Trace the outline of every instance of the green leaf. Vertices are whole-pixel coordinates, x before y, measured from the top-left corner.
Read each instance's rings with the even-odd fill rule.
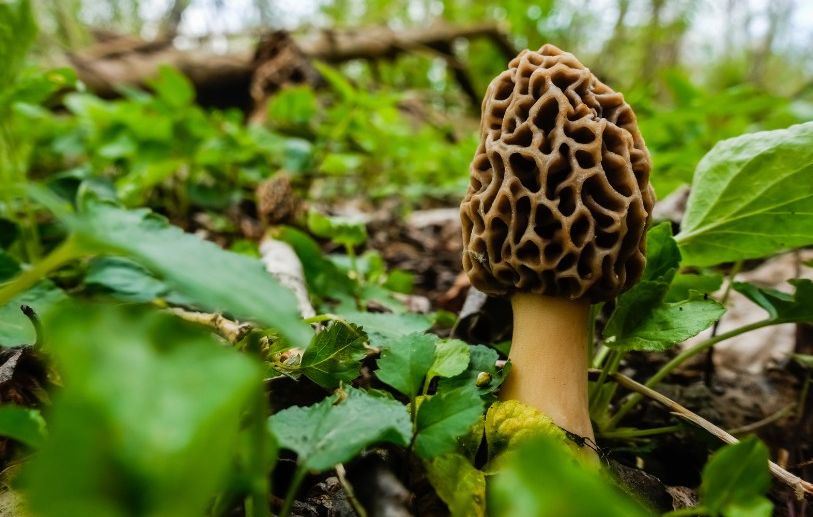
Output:
[[[51,308],[67,298],[63,291],[56,287],[50,280],[44,280],[30,289],[18,295],[8,303],[0,307],[0,346],[16,346],[26,344],[33,344],[36,340],[36,332],[31,322],[20,309],[21,305],[28,305],[32,307],[37,315],[41,315]]]
[[[312,293],[321,297],[336,296],[340,294],[351,296],[354,292],[356,283],[351,279],[331,261],[325,257],[319,245],[307,234],[291,227],[281,227],[274,230],[274,237],[287,243],[293,247],[298,257],[302,263],[307,284]]]
[[[619,297],[614,311],[608,321],[603,333],[607,346],[624,350],[664,350],[677,343],[695,335],[709,326],[717,319],[724,309],[714,301],[695,296],[672,303],[664,302],[680,264],[681,259],[678,247],[672,236],[670,223],[662,223],[650,229],[647,235],[647,264],[641,281]]]
[[[166,284],[153,276],[144,268],[131,260],[120,257],[97,257],[90,261],[84,280],[85,284],[90,287],[112,293],[116,297],[123,300],[142,303],[152,301],[165,295],[168,291]]]
[[[793,354],[791,357],[802,367],[809,370],[813,370],[813,355],[809,354]]]
[[[427,375],[429,381],[435,377],[453,377],[465,371],[469,363],[470,357],[469,347],[465,342],[455,339],[449,340],[441,340],[437,342],[434,359]]]
[[[301,321],[293,294],[277,282],[263,267],[259,260],[223,250],[214,244],[187,233],[146,210],[126,210],[107,204],[90,201],[79,218],[72,221],[71,225],[83,248],[101,253],[121,254],[131,258],[161,277],[171,289],[194,301],[203,309],[218,312],[227,312],[238,318],[251,320],[274,327],[294,345],[305,347],[312,335],[311,329]]]
[[[770,487],[771,477],[768,466],[769,456],[768,449],[758,438],[751,436],[738,443],[725,446],[712,455],[704,468],[700,490],[702,503],[711,515],[723,515],[727,517],[736,515],[771,516],[772,505],[764,496]]]
[[[609,347],[622,350],[663,351],[702,332],[720,318],[725,311],[724,307],[714,300],[708,299],[695,292],[689,299],[673,303],[662,303],[645,313],[642,319],[637,320],[633,327],[624,329],[623,332],[608,337],[605,342]]]
[[[382,347],[386,341],[396,339],[407,334],[426,332],[432,325],[432,321],[428,316],[420,314],[410,313],[399,314],[385,313],[353,312],[341,313],[344,319],[361,326],[369,338],[371,346]]]
[[[227,484],[227,477],[238,448],[241,421],[247,409],[257,407],[262,397],[262,383],[259,366],[246,356],[219,344],[211,334],[163,313],[126,307],[79,305],[63,305],[52,310],[42,321],[48,336],[46,344],[64,383],[48,413],[49,437],[21,473],[31,512],[44,515],[159,515],[202,516],[213,497]]]
[[[485,345],[469,345],[469,351],[470,359],[467,368],[460,374],[450,378],[441,378],[438,384],[439,391],[445,391],[454,389],[475,387],[480,395],[485,398],[493,397],[493,393],[500,387],[507,373],[509,365],[498,370],[496,366],[499,355],[497,351]]]
[[[484,517],[486,513],[485,505],[486,499],[486,485],[485,474],[476,468],[462,455],[455,453],[449,453],[424,462],[428,479],[441,499],[446,503],[452,517]]]
[[[638,517],[650,515],[646,510],[600,475],[596,469],[579,463],[560,440],[551,437],[539,436],[525,442],[511,453],[503,457],[500,469],[489,484],[489,508],[495,516],[578,517]]]
[[[794,279],[787,282],[795,287],[795,292],[791,294],[768,288],[761,288],[749,283],[735,282],[733,288],[767,311],[771,319],[780,322],[813,322],[813,281],[806,279]]]
[[[193,86],[188,78],[178,71],[167,65],[162,65],[159,68],[157,77],[147,81],[148,85],[155,91],[159,98],[166,102],[171,108],[182,108],[191,105],[195,98],[195,91]]]
[[[442,391],[421,403],[418,411],[416,424],[417,432],[415,442],[415,449],[418,455],[424,458],[432,458],[452,451],[458,443],[458,438],[465,434],[479,419],[484,409],[484,404],[476,389],[470,388],[464,388],[448,391]]]
[[[365,343],[367,339],[366,335],[357,326],[337,321],[331,324],[327,329],[315,335],[310,345],[304,352],[301,359],[300,366],[302,373],[321,386],[327,389],[338,387],[341,382],[350,382],[358,376],[359,372],[360,362],[366,355]]]
[[[333,242],[341,245],[353,247],[364,243],[367,238],[367,233],[364,221],[359,219],[344,217],[329,217],[311,209],[308,214],[308,228],[314,235],[329,239]]]
[[[7,281],[19,273],[21,269],[19,263],[10,255],[0,248],[0,283]],[[1,232],[4,228],[0,228]]]
[[[423,385],[423,380],[433,363],[437,338],[433,335],[413,333],[386,343],[377,364],[378,368],[375,373],[376,377],[381,381],[399,391],[413,400]]]
[[[801,247],[813,244],[813,211],[809,209],[813,201],[813,123],[806,123],[779,130],[753,133],[720,142],[701,160],[697,167],[680,234],[677,239],[687,265],[704,266],[767,256],[786,249]]]
[[[297,453],[299,463],[313,471],[324,471],[353,458],[366,447],[383,442],[387,442],[402,446],[408,445],[411,437],[411,426],[406,407],[399,402],[371,395],[361,390],[348,388],[346,398],[335,404],[336,397],[330,397],[312,406],[288,408],[272,416],[269,420],[270,428],[281,446]]]
[[[29,0],[6,0],[0,3],[0,61],[3,65],[0,69],[0,93],[4,93],[19,72],[24,62],[25,57],[36,36],[37,28]]]
[[[46,424],[39,410],[12,405],[2,405],[0,408],[0,436],[11,438],[32,448],[38,448],[44,441],[46,437]]]
[[[695,274],[680,273],[675,276],[665,296],[664,301],[669,302],[675,302],[684,300],[690,297],[690,292],[695,291],[704,294],[710,294],[720,289],[724,278],[721,274],[713,272],[704,272]]]
[[[318,108],[316,96],[311,88],[307,86],[289,86],[284,88],[273,96],[268,103],[267,111],[269,120],[275,125],[284,127],[287,126],[306,126],[312,120],[316,113]]]

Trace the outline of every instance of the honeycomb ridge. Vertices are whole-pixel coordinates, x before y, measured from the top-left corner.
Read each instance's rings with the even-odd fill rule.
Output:
[[[520,291],[598,302],[614,298],[638,280],[645,265],[645,236],[655,196],[649,183],[651,162],[634,113],[622,96],[597,79],[576,57],[551,45],[544,45],[538,52],[524,50],[490,84],[483,101],[479,146],[470,167],[470,185],[460,208],[464,243],[463,266],[475,288],[498,297]]]

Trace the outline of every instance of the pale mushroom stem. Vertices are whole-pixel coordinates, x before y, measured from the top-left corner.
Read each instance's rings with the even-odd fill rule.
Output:
[[[584,300],[576,301],[529,293],[518,293],[511,297],[514,315],[513,338],[510,352],[511,370],[501,390],[500,398],[504,400],[515,400],[540,410],[562,428],[581,437],[589,438],[588,444],[594,444],[594,435],[589,415],[587,367],[589,301]],[[591,451],[586,445],[584,450]]]

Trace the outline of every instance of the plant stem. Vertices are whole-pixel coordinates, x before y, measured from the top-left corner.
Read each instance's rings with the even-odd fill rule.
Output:
[[[267,413],[264,391],[258,390],[252,417],[251,429],[253,445],[249,468],[252,474],[250,493],[246,499],[246,516],[251,517],[267,517],[269,513],[268,495],[270,491],[270,484],[268,480],[268,473],[270,469],[268,457],[266,417]]]
[[[6,304],[16,296],[25,291],[43,279],[51,272],[57,269],[68,262],[80,257],[82,253],[80,248],[70,236],[47,256],[28,269],[24,270],[11,281],[0,288],[0,305]]]
[[[279,517],[288,517],[292,508],[293,503],[301,485],[308,471],[300,463],[297,467],[286,495]]]
[[[593,385],[590,390],[589,403],[592,405],[601,392],[601,389],[608,375],[616,372],[620,363],[623,354],[621,351],[612,349],[609,353],[610,358],[604,366],[598,379]]]
[[[599,437],[607,439],[625,439],[645,437],[663,434],[673,433],[678,431],[682,428],[678,425],[674,425],[672,426],[668,426],[645,429],[624,429],[608,432],[600,432]]]
[[[671,372],[687,360],[721,342],[756,329],[780,323],[781,321],[770,319],[766,319],[740,327],[701,342],[684,350],[663,366],[644,384],[650,388],[655,386]],[[636,405],[643,399],[642,395],[636,393],[631,395],[606,425],[607,432],[615,429],[623,417]]]

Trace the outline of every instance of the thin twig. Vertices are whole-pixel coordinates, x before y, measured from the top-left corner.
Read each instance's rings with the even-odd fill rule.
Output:
[[[170,308],[168,311],[184,320],[210,327],[232,344],[239,342],[252,328],[250,324],[237,322],[228,319],[218,313],[209,313],[190,311],[180,308]]]
[[[339,482],[343,489],[348,500],[358,517],[367,517],[367,512],[363,506],[356,497],[352,486],[346,476],[346,471],[342,463],[336,465],[335,469]]]
[[[733,435],[743,434],[753,432],[765,426],[782,419],[792,413],[796,406],[796,401],[785,406],[774,413],[754,422],[729,430],[729,433]]]
[[[664,395],[620,373],[615,373],[608,375],[620,385],[630,390],[653,400],[666,407],[674,415],[684,419],[702,428],[725,443],[732,444],[740,442],[734,436]],[[794,489],[796,496],[800,500],[804,497],[804,493],[813,494],[813,484],[789,472],[773,462],[769,462],[770,472],[779,480]],[[591,369],[590,374],[596,376],[600,374],[599,370]]]

